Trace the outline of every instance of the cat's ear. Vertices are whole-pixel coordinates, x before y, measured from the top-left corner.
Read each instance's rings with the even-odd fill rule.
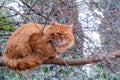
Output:
[[[69,24],[66,25],[70,28],[73,28],[73,23],[71,23]]]

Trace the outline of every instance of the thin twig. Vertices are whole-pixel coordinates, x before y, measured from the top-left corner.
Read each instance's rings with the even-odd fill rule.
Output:
[[[28,20],[29,21],[30,21],[28,17],[14,9],[9,7],[3,6],[1,6],[5,8],[13,11],[17,13],[15,14],[18,14],[22,16]]]
[[[46,19],[48,18],[42,15],[38,12],[30,7],[27,3],[22,0],[20,0],[21,2],[29,8],[31,8],[32,11],[38,15]],[[51,21],[53,20],[49,19],[47,20]]]
[[[28,14],[29,13],[30,13],[33,7],[34,7],[38,0],[36,0],[29,10]]]

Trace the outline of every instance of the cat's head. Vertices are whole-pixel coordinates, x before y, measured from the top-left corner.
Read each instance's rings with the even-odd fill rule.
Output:
[[[70,47],[74,44],[74,37],[72,32],[73,26],[73,24],[61,24],[56,22],[52,22],[49,26],[45,27],[44,31],[43,32],[44,36],[48,42],[52,42],[55,46],[57,50],[58,49],[57,51],[61,52],[62,51]]]

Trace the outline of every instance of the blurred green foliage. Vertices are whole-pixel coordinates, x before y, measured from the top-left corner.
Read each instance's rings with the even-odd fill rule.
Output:
[[[120,80],[120,75],[119,73],[115,73],[115,74],[106,70],[104,66],[105,65],[99,64],[95,64],[97,65],[88,65],[90,66],[85,68],[87,69],[83,69],[84,66],[67,66],[69,67],[65,66],[51,65],[42,65],[39,69],[30,71],[29,74],[30,74],[30,78],[33,80]],[[11,15],[10,11],[7,10],[5,11],[2,9],[0,11],[0,34],[2,33],[6,34],[7,32],[7,34],[16,29],[16,25],[9,22],[13,22],[15,21],[11,18],[6,18],[5,16]],[[0,80],[26,80],[27,76],[19,72],[15,72],[5,67],[1,67],[0,70]],[[73,58],[81,58],[81,55],[77,54],[73,54],[72,57]],[[31,3],[32,5],[34,1],[33,0],[29,0],[31,1]],[[60,2],[60,0],[56,0],[58,1],[59,4]],[[0,42],[2,39],[3,38],[0,38]],[[74,49],[76,52],[78,51]],[[106,4],[102,5],[105,6],[105,5]],[[5,13],[3,14],[4,11]],[[49,4],[49,1],[48,2]],[[90,70],[87,70],[88,69]]]

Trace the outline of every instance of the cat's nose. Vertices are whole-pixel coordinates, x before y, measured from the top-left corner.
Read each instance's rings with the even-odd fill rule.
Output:
[[[59,36],[61,43],[63,40],[61,36],[60,36]]]

